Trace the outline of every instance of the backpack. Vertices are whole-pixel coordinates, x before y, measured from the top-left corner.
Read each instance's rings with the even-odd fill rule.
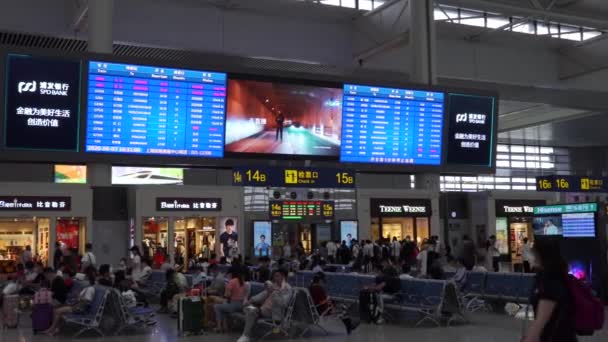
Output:
[[[589,286],[581,281],[570,275],[567,280],[567,285],[574,304],[574,324],[577,334],[581,336],[591,336],[594,332],[603,328],[604,318],[604,306],[601,300],[596,297]]]

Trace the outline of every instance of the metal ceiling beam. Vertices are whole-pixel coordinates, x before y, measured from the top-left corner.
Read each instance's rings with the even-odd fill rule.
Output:
[[[558,22],[576,25],[592,27],[600,29],[608,29],[608,20],[602,18],[579,15],[562,11],[538,9],[534,8],[523,8],[520,6],[499,2],[487,0],[439,0],[438,2],[441,4],[458,7],[475,9],[501,13],[507,15],[512,15],[528,17],[538,17],[547,18]]]

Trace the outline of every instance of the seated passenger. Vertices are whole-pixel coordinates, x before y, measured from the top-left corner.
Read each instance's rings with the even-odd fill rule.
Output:
[[[110,272],[110,265],[108,264],[104,264],[100,266],[99,271],[99,276],[97,281],[99,285],[100,285],[108,287],[112,287],[113,285],[113,281],[112,276]]]
[[[141,264],[141,270],[135,274],[133,274],[133,279],[135,283],[139,286],[146,287],[148,281],[152,273],[152,269],[149,264],[149,263],[146,259],[142,259]]]
[[[208,269],[208,274],[212,279],[210,285],[207,289],[207,294],[210,295],[221,296],[225,291],[225,283],[226,283],[224,274],[220,272],[219,267],[215,264],[211,264]]]
[[[198,266],[194,266],[191,270],[193,271],[192,278],[192,287],[195,288],[200,288],[204,287],[206,279],[206,277],[204,273],[203,272],[202,267]]]
[[[240,268],[232,266],[227,273],[230,279],[226,287],[224,295],[214,306],[214,311],[217,324],[216,332],[221,333],[228,332],[229,328],[228,319],[228,315],[236,312],[240,312],[242,309],[246,294],[246,288],[242,273]]]
[[[245,315],[245,325],[243,333],[237,342],[249,342],[253,329],[258,318],[270,318],[278,322],[282,320],[286,309],[293,294],[291,286],[287,283],[288,271],[283,269],[279,269],[273,273],[272,282],[267,282],[265,290],[259,294],[246,301],[244,309]]]
[[[169,313],[169,302],[172,301],[173,297],[181,292],[181,288],[177,281],[177,273],[174,269],[169,269],[166,273],[166,284],[165,288],[161,292],[160,302],[161,308],[157,311],[160,313]]]
[[[344,324],[348,335],[359,325],[354,323],[344,306],[336,306],[331,300],[327,294],[324,284],[324,273],[318,273],[313,276],[313,279],[309,289],[314,304],[319,314],[323,315],[331,313],[335,313],[340,318]]]
[[[58,326],[61,319],[65,314],[71,313],[84,314],[88,313],[90,306],[94,299],[95,295],[95,272],[89,272],[86,276],[89,283],[90,284],[81,291],[75,304],[66,306],[59,307],[54,310],[52,325],[45,331],[42,333],[49,335],[55,335],[59,331]]]
[[[262,257],[260,257],[259,262],[259,266],[257,270],[258,276],[258,277],[257,281],[263,283],[270,280],[270,267],[269,269],[270,258],[266,256]]]
[[[378,324],[383,324],[384,322],[382,315],[384,311],[384,301],[387,299],[392,299],[394,295],[400,291],[400,281],[394,268],[390,264],[386,258],[382,263],[384,267],[380,274],[375,278],[375,285],[363,288],[376,294],[376,301],[378,305],[377,309],[379,310],[375,323]]]
[[[52,297],[53,301],[52,303],[54,307],[64,306],[70,290],[70,288],[66,286],[65,282],[62,276],[61,276],[51,268],[47,268],[45,271],[45,277],[48,283],[50,283],[50,289],[52,293]]]

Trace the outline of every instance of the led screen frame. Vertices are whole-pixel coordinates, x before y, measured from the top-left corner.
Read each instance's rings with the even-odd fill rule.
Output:
[[[459,85],[454,87],[428,86],[404,82],[395,75],[388,75],[380,81],[371,74],[348,72],[335,72],[323,74],[320,67],[319,73],[253,68],[231,60],[227,61],[225,56],[208,55],[204,58],[181,63],[147,58],[138,58],[103,54],[54,51],[27,48],[0,47],[0,67],[5,67],[7,53],[77,59],[81,60],[82,75],[88,75],[88,62],[92,60],[100,60],[108,62],[160,66],[183,69],[204,70],[214,72],[223,72],[228,74],[228,79],[242,77],[253,79],[271,79],[294,80],[308,84],[332,84],[341,86],[346,83],[353,84],[370,84],[384,87],[403,88],[415,90],[429,90],[448,93],[453,92],[491,96],[495,97],[497,106],[499,98],[496,92],[463,88]],[[206,167],[228,169],[234,166],[259,163],[261,159],[269,160],[268,155],[262,156],[240,155],[236,158],[228,153],[224,154],[224,159],[162,156],[111,154],[92,154],[84,152],[87,116],[86,109],[86,92],[81,90],[80,111],[80,152],[9,150],[0,145],[0,161],[11,162],[35,162],[71,164],[94,163],[108,163],[114,165],[167,166],[174,167]],[[313,161],[315,167],[333,167],[348,168],[365,173],[383,173],[387,174],[439,172],[447,174],[470,173],[491,173],[495,168],[456,165],[447,166],[442,159],[442,167],[414,165],[359,164],[339,163],[337,158],[314,158],[308,157],[286,158],[280,157],[273,161],[278,166],[286,166],[303,167]],[[0,110],[0,133],[4,128],[4,113]],[[84,77],[81,84],[82,89],[88,89],[88,79]],[[4,93],[4,82],[0,82],[0,94]],[[0,108],[4,108],[4,96],[0,100]],[[495,158],[496,138],[493,144]],[[444,131],[447,135],[447,128],[444,123]],[[444,135],[443,142],[448,141]],[[441,148],[445,151],[447,147]]]

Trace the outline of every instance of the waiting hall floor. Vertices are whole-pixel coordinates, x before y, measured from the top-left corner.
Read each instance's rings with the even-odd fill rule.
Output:
[[[295,339],[290,341],[333,342],[373,342],[406,341],[463,342],[519,342],[521,334],[522,321],[503,315],[483,313],[471,316],[472,324],[458,326],[434,328],[416,328],[389,324],[380,326],[364,324],[350,336],[346,336],[342,326],[333,321],[327,322],[324,326],[330,331],[330,335],[326,336],[316,332],[311,336],[301,339]],[[177,337],[176,321],[164,315],[158,315],[159,324],[147,331],[141,330],[126,336],[115,336],[100,338],[91,335],[70,341],[113,342],[125,341],[134,342],[164,342],[181,341],[186,342],[195,341],[234,342],[240,336],[236,333],[227,335],[219,335],[210,333],[203,336]],[[22,317],[20,329],[8,329],[0,333],[0,342],[24,342],[37,341],[41,342],[67,340],[67,335],[61,334],[55,337],[32,335],[30,320]],[[608,342],[608,321],[604,330],[594,336],[580,338],[580,342]],[[270,338],[266,341],[279,341],[290,342],[286,339]]]

